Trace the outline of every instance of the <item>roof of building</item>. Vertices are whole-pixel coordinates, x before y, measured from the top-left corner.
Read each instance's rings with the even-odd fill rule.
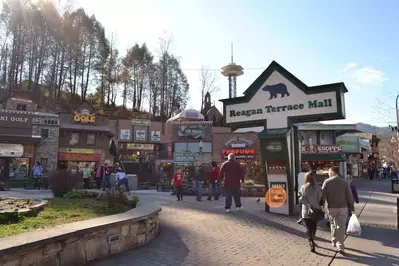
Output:
[[[182,121],[199,120],[204,120],[204,117],[202,113],[194,109],[187,109],[172,117],[166,121],[166,123],[176,121]]]

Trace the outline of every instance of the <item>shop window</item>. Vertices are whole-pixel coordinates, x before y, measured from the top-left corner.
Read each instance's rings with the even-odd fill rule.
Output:
[[[88,133],[87,136],[87,144],[90,145],[94,145],[95,143],[95,134],[93,133]]]
[[[71,135],[71,139],[70,144],[73,145],[78,144],[79,142],[79,132],[72,132]]]
[[[41,124],[41,118],[33,118],[33,124]]]
[[[22,104],[18,103],[17,106],[17,110],[24,111],[28,110],[27,109],[27,105],[26,104]]]
[[[46,158],[42,158],[41,157],[40,162],[43,168],[46,167],[47,167],[48,161],[48,159]]]
[[[41,137],[44,138],[48,138],[49,136],[49,129],[41,129]]]

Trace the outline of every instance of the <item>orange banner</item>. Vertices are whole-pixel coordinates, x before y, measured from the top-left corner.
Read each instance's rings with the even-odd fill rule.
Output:
[[[93,162],[97,162],[101,160],[101,156],[98,154],[92,154],[74,153],[64,153],[60,152],[58,156],[60,161],[74,161]]]

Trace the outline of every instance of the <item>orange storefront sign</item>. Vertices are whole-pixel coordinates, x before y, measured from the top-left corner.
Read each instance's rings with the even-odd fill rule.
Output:
[[[101,160],[101,158],[100,154],[93,154],[75,153],[66,153],[60,152],[58,156],[60,161],[73,161],[92,162],[97,162]]]
[[[283,206],[287,200],[287,194],[285,189],[281,187],[272,187],[266,192],[265,199],[266,204],[273,208],[279,208]]]

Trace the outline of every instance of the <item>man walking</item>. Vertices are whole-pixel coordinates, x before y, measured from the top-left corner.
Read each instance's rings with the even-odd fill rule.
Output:
[[[196,199],[198,202],[202,201],[203,188],[203,184],[205,179],[203,170],[202,165],[198,165],[195,174],[195,181],[194,179],[196,190],[196,195],[197,195]]]
[[[237,210],[241,210],[242,207],[240,195],[241,193],[241,182],[244,182],[244,172],[239,163],[235,159],[233,152],[228,155],[228,160],[222,164],[219,174],[219,180],[224,180],[225,209],[228,214],[231,210],[232,198],[233,196],[235,204]]]
[[[333,247],[336,247],[341,254],[344,254],[344,247],[343,243],[345,236],[346,225],[348,214],[348,207],[351,214],[355,213],[353,196],[348,182],[343,178],[339,177],[339,168],[336,166],[329,168],[329,178],[325,180],[322,186],[323,196],[323,201],[327,201],[327,206],[329,214],[332,242]]]

